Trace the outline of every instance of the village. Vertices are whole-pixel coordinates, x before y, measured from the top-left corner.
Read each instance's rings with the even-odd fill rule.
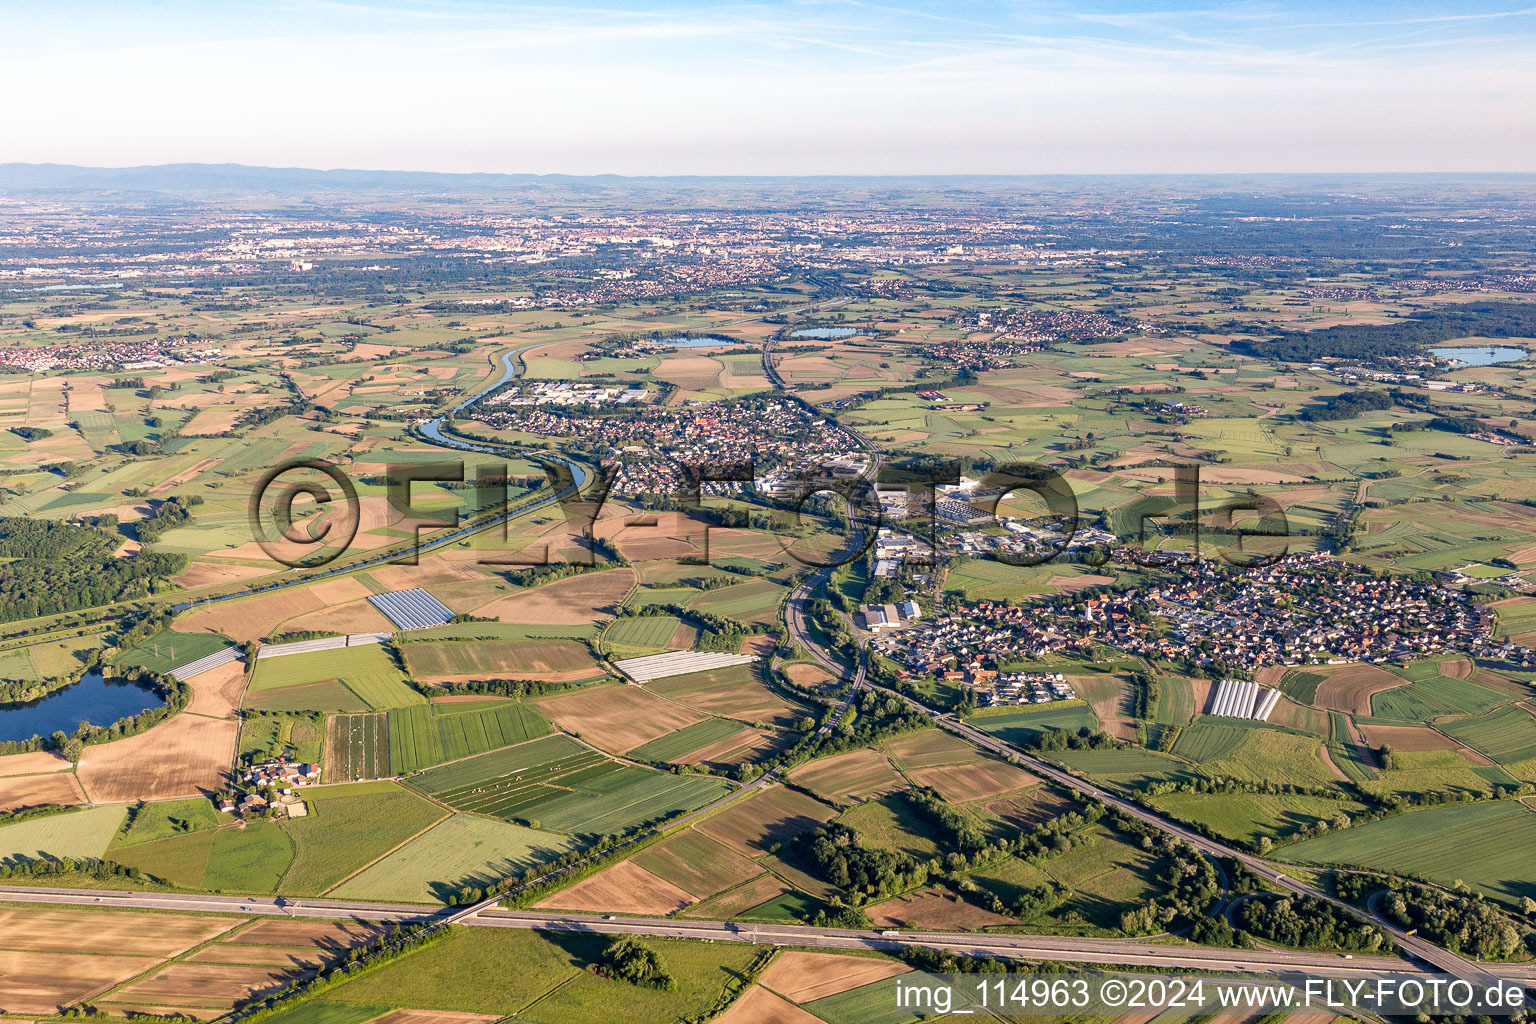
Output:
[[[871,646],[909,677],[937,677],[995,688],[1005,666],[1029,660],[1091,656],[1100,651],[1111,651],[1205,671],[1251,673],[1265,666],[1355,662],[1396,663],[1448,652],[1469,652],[1527,665],[1536,663],[1536,656],[1522,647],[1492,639],[1491,618],[1465,594],[1442,584],[1371,575],[1321,553],[1288,556],[1266,567],[1237,570],[1213,560],[1192,558],[1164,568],[1167,581],[1108,594],[1056,596],[1022,605],[992,601],[959,604],[925,624],[874,638]]]

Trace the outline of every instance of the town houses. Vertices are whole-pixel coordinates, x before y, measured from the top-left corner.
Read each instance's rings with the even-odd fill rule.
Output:
[[[1470,652],[1525,662],[1536,661],[1530,651],[1491,639],[1491,619],[1465,593],[1437,582],[1373,574],[1319,552],[1290,556],[1263,567],[1241,569],[1197,557],[1159,567],[1147,585],[1122,589],[1091,588],[1078,594],[1043,598],[1023,605],[992,601],[961,603],[922,627],[874,639],[874,650],[895,662],[905,674],[992,683],[1004,667],[1035,660],[1114,652],[1206,670],[1254,671],[1265,666],[1336,662],[1400,662],[1446,652]]]

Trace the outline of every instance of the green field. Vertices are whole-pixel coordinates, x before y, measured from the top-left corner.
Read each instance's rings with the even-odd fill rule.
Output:
[[[639,615],[614,620],[604,634],[604,640],[610,643],[636,647],[656,649],[671,649],[671,639],[683,621],[672,615]]]
[[[652,989],[607,979],[589,971],[610,939],[604,935],[474,928],[457,930],[443,941],[325,993],[325,1001],[373,1006],[402,1006],[494,1014],[515,1014],[517,1019],[542,1024],[649,1024],[704,1019],[728,986],[739,987],[748,966],[764,947],[745,943],[708,943],[646,938],[643,942],[658,953],[677,985],[672,991]],[[316,1020],[276,1018],[274,1024],[357,1024],[354,1018],[332,1020],[323,1015]]]
[[[1031,707],[985,709],[968,717],[968,723],[1015,745],[1026,746],[1037,737],[1050,730],[1060,730],[1074,732],[1083,727],[1097,729],[1099,725],[1097,718],[1086,704],[1078,703],[1064,705],[1046,705]]]
[[[442,808],[394,783],[367,783],[360,785],[315,787],[303,791],[309,814],[282,824],[294,843],[295,855],[281,881],[280,892],[297,895],[317,895],[358,869],[384,855],[447,815]]]
[[[1471,682],[1437,675],[1413,682],[1408,686],[1382,691],[1371,696],[1372,717],[1416,722],[1429,721],[1443,715],[1482,714],[1509,702],[1511,698]],[[1398,673],[1413,678],[1409,672]]]
[[[675,813],[696,809],[730,790],[729,783],[709,777],[671,774],[620,764],[560,734],[432,769],[412,779],[409,784],[457,809],[528,822],[559,831],[595,835],[619,831]]]
[[[121,666],[140,666],[150,671],[165,673],[177,667],[194,661],[232,645],[233,641],[219,634],[207,633],[178,633],[165,628],[137,645],[122,652],[113,660],[113,664]]]
[[[106,806],[56,814],[0,826],[0,859],[18,856],[36,860],[45,856],[79,858],[100,858],[116,836],[127,810],[120,806]]]
[[[1508,800],[1441,807],[1413,812],[1326,835],[1286,848],[1284,858],[1298,864],[1322,865],[1337,864],[1404,872],[1447,884],[1460,880],[1489,895],[1517,906],[1522,897],[1536,898],[1536,812],[1519,801]]]
[[[1315,700],[1317,688],[1327,679],[1321,674],[1300,669],[1291,669],[1282,679],[1278,689],[1299,703],[1309,705]]]
[[[248,704],[276,709],[267,704],[255,703],[266,693],[275,691],[275,697],[293,689],[340,681],[365,707],[317,707],[312,710],[380,710],[426,703],[426,698],[405,684],[403,676],[382,645],[370,644],[308,653],[257,659],[248,693]],[[317,692],[314,698],[336,703],[335,694]]]
[[[571,838],[466,814],[455,814],[335,888],[329,895],[342,899],[447,902],[463,885],[482,887],[558,857],[573,846]]]
[[[1279,782],[1319,786],[1326,786],[1336,781],[1336,777],[1321,760],[1319,754],[1320,738],[1269,728],[1250,729],[1236,749],[1216,760],[1202,762],[1202,767],[1210,774],[1257,782]]]
[[[439,704],[395,710],[388,713],[388,754],[390,770],[393,775],[403,775],[436,765],[548,735],[553,730],[547,719],[529,705],[512,701],[471,702]]]
[[[1502,764],[1508,765],[1536,757],[1536,716],[1520,707],[1509,707],[1490,715],[1478,718],[1465,719],[1440,726],[1441,730]]]
[[[743,725],[739,722],[717,718],[710,718],[628,751],[626,756],[634,760],[662,762],[669,762],[742,731]]]
[[[216,827],[224,821],[210,800],[202,798],[142,804],[135,809],[127,821],[128,827],[115,838],[112,848],[114,852],[122,847],[161,840]]]
[[[309,711],[332,713],[359,713],[368,711],[370,705],[340,681],[326,681],[271,689],[258,692],[247,692],[243,702],[245,707],[257,710],[292,712]]]
[[[324,738],[321,725],[307,716],[261,716],[253,715],[246,718],[241,727],[239,751],[240,755],[251,755],[257,760],[284,757],[307,763],[321,762],[324,751]]]
[[[1236,724],[1232,721],[1203,717],[1187,728],[1181,731],[1172,751],[1177,756],[1199,763],[1219,760],[1232,754],[1239,748],[1253,727]]]
[[[330,722],[330,735],[332,747],[326,769],[327,781],[338,782],[384,777],[391,774],[388,717],[383,713],[335,715]]]
[[[241,829],[224,829],[214,833],[202,887],[215,891],[269,893],[275,892],[294,857],[294,843],[278,823],[258,822]]]
[[[1262,837],[1277,839],[1295,832],[1298,828],[1329,820],[1338,813],[1355,814],[1365,809],[1359,802],[1300,795],[1174,793],[1153,798],[1154,805],[1178,818],[1206,825],[1222,837],[1247,842],[1255,842]]]

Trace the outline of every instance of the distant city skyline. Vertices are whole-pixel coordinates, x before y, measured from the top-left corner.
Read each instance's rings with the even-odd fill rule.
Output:
[[[591,174],[946,174],[1475,171],[1536,171],[1536,8],[1497,3],[1195,4],[1156,2],[925,3],[900,6],[857,2],[584,4],[579,8],[474,2],[244,3],[228,6],[131,0],[115,4],[5,5],[0,82],[13,99],[0,114],[0,160],[106,166],[198,161],[331,168]]]

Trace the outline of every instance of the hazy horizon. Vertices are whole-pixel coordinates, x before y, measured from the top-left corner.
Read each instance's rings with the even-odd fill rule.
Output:
[[[1536,169],[1536,126],[1527,111],[1536,89],[1536,8],[1494,3],[1409,3],[1183,4],[1154,0],[933,3],[896,7],[850,2],[586,4],[578,8],[449,0],[304,5],[276,2],[213,8],[177,0],[104,6],[79,2],[10,11],[0,83],[29,100],[0,112],[8,160],[101,166],[135,166],[190,162],[329,168],[409,168],[438,172],[617,174],[625,176],[1516,172]]]

